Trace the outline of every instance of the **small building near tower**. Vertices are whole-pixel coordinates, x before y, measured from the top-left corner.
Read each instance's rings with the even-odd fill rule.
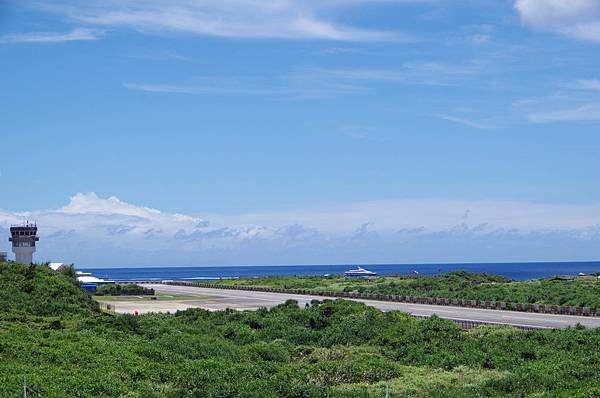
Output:
[[[40,240],[37,236],[37,226],[28,222],[24,224],[19,226],[11,226],[10,229],[11,236],[9,240],[12,244],[12,250],[15,255],[15,260],[17,263],[28,264],[33,264],[33,254],[36,250],[36,242]]]
[[[54,271],[59,271],[63,269],[68,268],[68,265],[58,262],[52,262],[47,265]]]

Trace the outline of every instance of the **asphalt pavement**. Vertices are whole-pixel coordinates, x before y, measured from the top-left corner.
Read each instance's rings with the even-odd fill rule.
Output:
[[[401,311],[417,316],[430,316],[435,315],[447,319],[502,324],[525,327],[546,328],[564,328],[579,324],[591,328],[600,327],[600,317],[590,317],[534,313],[432,305],[393,302],[359,299],[351,299],[385,311]],[[176,301],[172,302],[174,308],[170,311],[168,306],[170,302],[161,302],[161,308],[157,308],[155,312],[173,312],[179,309],[196,307],[211,310],[222,310],[229,308],[240,310],[253,310],[263,307],[270,308],[291,299],[296,300],[301,306],[313,300],[321,301],[328,298],[320,296],[300,295],[293,294],[220,289],[157,284],[149,284],[144,286],[150,287],[161,293],[184,295],[196,295],[204,297],[197,301]],[[153,312],[152,308],[145,306],[153,304],[144,302],[144,312]]]

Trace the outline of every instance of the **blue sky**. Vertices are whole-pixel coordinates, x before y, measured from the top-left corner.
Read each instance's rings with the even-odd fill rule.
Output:
[[[39,220],[42,238],[37,259],[67,261],[90,266],[315,263],[560,260],[597,260],[600,256],[600,43],[600,3],[594,0],[339,0],[269,1],[246,0],[10,1],[0,2],[0,130],[2,158],[0,165],[0,229],[27,217]]]

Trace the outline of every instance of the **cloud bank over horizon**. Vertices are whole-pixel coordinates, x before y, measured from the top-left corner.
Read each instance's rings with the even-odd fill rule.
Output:
[[[0,232],[8,238],[8,226],[27,220],[37,220],[41,239],[36,256],[37,261],[54,261],[73,262],[80,267],[139,266],[234,265],[333,263],[481,262],[594,260],[600,257],[600,204],[586,205],[561,205],[520,202],[408,199],[373,201],[291,211],[236,214],[208,214],[201,216],[177,214],[128,203],[115,197],[103,198],[93,193],[78,193],[72,197],[67,205],[61,208],[20,213],[0,210]],[[0,250],[9,250],[7,239],[3,239]]]

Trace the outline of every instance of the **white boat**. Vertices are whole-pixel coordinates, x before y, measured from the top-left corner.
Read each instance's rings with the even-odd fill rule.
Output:
[[[83,284],[113,284],[116,282],[115,281],[98,278],[94,276],[79,276],[78,278],[77,276],[77,281]]]
[[[344,275],[348,277],[361,277],[376,276],[377,274],[376,272],[370,271],[363,268],[359,266],[355,269],[352,269],[345,272]]]

